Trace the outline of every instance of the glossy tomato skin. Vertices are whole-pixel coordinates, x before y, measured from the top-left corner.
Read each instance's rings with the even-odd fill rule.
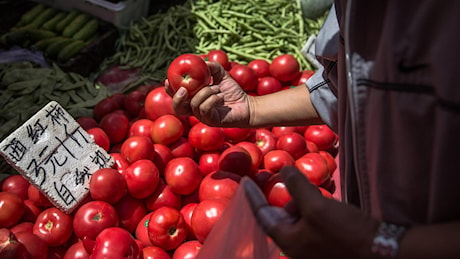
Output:
[[[230,64],[228,56],[226,52],[222,50],[218,49],[214,49],[214,50],[209,51],[206,56],[208,61],[211,62],[217,62],[221,64],[226,71],[230,70]]]
[[[147,212],[146,208],[143,201],[144,200],[136,199],[128,195],[124,197],[117,203],[114,206],[115,209],[119,218],[119,227],[123,228],[133,234],[138,223]]]
[[[271,76],[275,77],[277,79],[282,82],[288,82],[294,80],[299,75],[300,71],[300,65],[297,59],[293,55],[289,54],[281,54],[273,59],[271,63],[269,68]]]
[[[28,199],[32,201],[39,207],[47,208],[52,206],[52,205],[48,198],[39,190],[33,185],[29,185],[28,190]]]
[[[123,155],[119,152],[112,152],[110,154],[114,161],[115,162],[113,166],[111,166],[115,169],[121,174],[127,169],[130,163],[129,163]]]
[[[187,235],[187,229],[185,221],[183,217],[177,209],[169,207],[161,207],[153,212],[150,218],[148,225],[148,231],[150,240],[153,245],[163,248],[165,250],[172,250],[176,248],[186,239]]]
[[[111,227],[103,230],[96,238],[94,246],[89,258],[96,259],[135,259],[140,257],[140,249],[137,243],[131,234],[126,230],[122,228],[118,227]]]
[[[166,206],[178,209],[180,209],[182,205],[182,196],[172,191],[171,187],[165,183],[162,177],[158,184],[156,189],[153,194],[143,200],[148,211],[153,211],[163,206]]]
[[[254,130],[250,128],[237,128],[225,127],[227,128],[222,128],[225,136],[226,141],[227,141],[233,144],[240,142],[248,138]]]
[[[259,167],[262,162],[263,156],[262,152],[257,146],[255,143],[247,141],[243,141],[236,144],[234,145],[244,148],[249,154],[251,158],[251,166],[250,173],[253,173],[257,171]]]
[[[308,152],[308,150],[306,142],[303,136],[297,132],[291,132],[293,133],[286,134],[282,136],[277,139],[276,148],[276,149],[283,150],[287,151],[294,159],[297,159],[304,155],[304,154]]]
[[[90,195],[93,200],[97,200],[104,201],[112,205],[116,203],[123,197],[127,194],[127,190],[126,183],[122,175],[116,169],[110,168],[102,168],[93,173],[89,183],[89,187]]]
[[[83,129],[86,130],[96,127],[98,127],[98,124],[95,118],[90,116],[84,116],[86,117],[81,117],[76,120]]]
[[[296,86],[305,85],[307,81],[314,73],[314,71],[310,70],[303,70],[291,83],[291,85]]]
[[[65,253],[63,258],[66,259],[87,259],[89,258],[89,254],[86,250],[84,246],[82,241],[77,241],[68,248]]]
[[[180,245],[179,246],[174,252],[172,258],[175,259],[196,259],[198,254],[198,253],[203,245],[202,243],[197,240],[188,240],[190,241],[186,241]]]
[[[275,149],[269,152],[264,156],[263,161],[263,168],[275,173],[279,172],[284,166],[294,166],[295,164],[295,159],[287,152],[288,151]]]
[[[120,104],[111,96],[103,99],[96,104],[93,110],[93,115],[94,119],[98,122],[107,114],[121,108]]]
[[[207,237],[216,223],[220,218],[224,210],[227,205],[228,201],[227,199],[207,199],[200,202],[196,207],[193,212],[191,219],[191,226],[199,242],[204,243]]]
[[[135,238],[140,241],[142,246],[145,247],[149,246],[153,246],[153,245],[149,238],[148,229],[148,224],[150,220],[150,217],[153,213],[153,211],[146,213],[138,223],[134,232]]]
[[[172,153],[171,149],[167,146],[162,144],[154,144],[153,146],[155,151],[155,155],[154,162],[161,174],[163,174],[165,166],[174,156]]]
[[[128,137],[141,135],[146,137],[151,138],[151,129],[153,124],[152,120],[146,118],[142,118],[142,119],[135,120],[135,121],[131,123],[128,133]]]
[[[222,128],[218,127],[212,127],[200,122],[192,126],[189,132],[188,137],[189,141],[193,147],[203,151],[213,151],[217,150],[221,148],[225,141],[225,136]]]
[[[205,176],[201,182],[198,192],[199,200],[202,201],[209,199],[226,199],[228,200],[232,198],[235,192],[239,185],[240,179],[241,181],[241,176],[235,173],[219,170]]]
[[[204,177],[214,171],[218,170],[219,164],[218,165],[218,160],[220,156],[220,152],[204,152],[199,156],[198,163],[200,170],[201,173]]]
[[[247,150],[244,147],[235,145],[228,148],[222,152],[219,158],[218,162],[220,170],[225,171],[233,172],[238,174],[242,176],[249,174],[252,168],[252,160],[251,156]]]
[[[123,141],[127,135],[129,130],[129,119],[126,115],[122,113],[118,113],[116,110],[107,114],[103,117],[99,123],[100,128],[104,130],[104,131],[108,136],[111,144],[119,143]]]
[[[187,235],[186,239],[189,240],[193,240],[197,238],[193,232],[193,230],[191,227],[191,218],[193,214],[193,210],[195,209],[198,204],[198,202],[190,202],[192,203],[188,203],[181,208],[180,211],[180,212],[184,218],[187,228]]]
[[[264,155],[268,152],[275,149],[276,147],[276,139],[272,132],[270,130],[263,128],[259,128],[255,130],[254,141],[254,142],[257,146],[262,152],[263,156]]]
[[[44,209],[37,218],[33,228],[33,233],[39,237],[49,245],[53,247],[62,245],[69,240],[72,235],[73,231],[73,218],[69,215],[60,210],[55,207],[49,207],[51,208]]]
[[[98,127],[93,127],[95,128],[88,129],[87,132],[93,139],[95,143],[105,150],[105,151],[109,151],[110,147],[110,140],[107,134],[102,128]]]
[[[159,171],[155,164],[150,160],[142,159],[134,162],[129,166],[123,174],[125,180],[127,185],[128,193],[135,198],[139,199],[143,199],[151,195],[155,190],[158,184],[160,176]]]
[[[283,207],[291,200],[291,196],[288,191],[286,186],[283,181],[281,176],[280,173],[276,173],[272,175],[271,175],[269,179],[265,182],[263,190],[269,204],[273,206]]]
[[[275,137],[277,139],[283,135],[294,132],[297,132],[297,127],[291,126],[276,126],[271,128],[271,131]]]
[[[0,228],[9,228],[17,224],[21,218],[25,211],[25,207],[23,201],[19,196],[15,194],[10,192],[2,191],[0,194]]]
[[[177,140],[181,137],[184,132],[184,127],[180,119],[174,115],[163,115],[153,121],[151,132],[151,138],[154,143],[168,145]]]
[[[150,160],[154,160],[155,155],[155,151],[151,139],[145,136],[139,136],[132,136],[123,141],[120,152],[121,154],[130,164],[138,160],[145,159]]]
[[[304,134],[304,138],[307,140],[312,142],[316,144],[319,150],[327,150],[331,148],[335,143],[337,140],[337,136],[327,125],[323,124],[321,125],[312,125],[307,128]]]
[[[174,115],[174,112],[172,104],[172,97],[165,91],[165,87],[161,86],[154,89],[150,91],[147,95],[145,99],[144,108],[148,118],[153,121],[159,117],[167,114]]]
[[[202,177],[198,164],[190,157],[177,157],[169,161],[165,168],[164,175],[165,181],[168,186],[170,186],[171,190],[176,193],[182,195],[186,195],[191,193],[199,187]]]
[[[156,246],[147,246],[142,249],[142,254],[144,259],[171,259],[171,257],[166,250]]]
[[[178,90],[181,86],[186,88],[188,92],[188,96],[191,97],[203,87],[209,85],[211,76],[209,69],[206,64],[204,60],[197,55],[189,53],[187,53],[179,56],[174,59],[169,66],[167,70],[167,76],[170,86],[174,93]]]
[[[39,214],[41,213],[42,209],[42,208],[36,205],[36,203],[28,199],[24,200],[25,211],[21,218],[20,222],[35,222],[36,219]]]
[[[74,216],[73,221],[73,229],[77,237],[81,239],[87,237],[94,240],[100,232],[106,228],[110,227],[119,226],[119,218],[117,213],[114,207],[108,203],[103,201],[90,201],[78,208]]]
[[[259,78],[257,87],[256,91],[258,95],[265,95],[277,92],[281,90],[282,90],[283,86],[281,82],[277,79],[271,76],[267,76],[265,77]]]
[[[124,108],[128,113],[131,117],[137,117],[144,106],[144,101],[147,94],[143,91],[138,90],[134,90],[134,91],[129,92],[125,97],[123,101],[123,106]]]
[[[317,186],[322,184],[330,178],[330,173],[328,165],[326,160],[323,156],[318,153],[308,153],[295,161],[295,165],[299,170],[301,172],[308,178],[310,182]]]
[[[270,70],[269,72],[270,63],[267,61],[263,59],[256,59],[254,60],[253,60],[248,63],[248,67],[249,67],[254,71],[255,71],[259,79],[260,78],[270,76]]]
[[[2,180],[0,190],[4,192],[10,192],[15,194],[20,198],[25,201],[28,197],[28,187],[30,184],[22,175],[18,174],[14,174],[8,176]]]
[[[251,68],[246,65],[240,64],[236,64],[230,69],[229,74],[240,86],[241,88],[247,92],[255,91],[257,89],[258,81],[258,77],[256,73]]]
[[[169,145],[169,147],[174,158],[175,157],[188,157],[194,159],[196,154],[195,148],[192,146],[186,137],[180,137],[179,139]]]

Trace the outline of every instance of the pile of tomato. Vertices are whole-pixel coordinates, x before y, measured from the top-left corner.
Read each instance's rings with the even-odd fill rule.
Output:
[[[99,102],[94,108],[94,116],[81,118],[77,120],[99,145],[109,152],[115,162],[113,167],[96,171],[91,177],[89,185],[89,196],[69,215],[54,207],[45,196],[20,175],[12,175],[2,180],[0,195],[0,255],[5,258],[195,258],[210,231],[222,213],[237,188],[242,177],[247,175],[258,184],[271,204],[282,207],[291,198],[278,173],[284,165],[297,166],[325,196],[332,198],[334,186],[331,176],[337,166],[335,160],[338,143],[337,135],[324,124],[305,127],[273,127],[248,129],[211,127],[191,116],[179,117],[174,114],[171,97],[166,93],[163,84],[142,86],[127,94],[115,94]],[[251,95],[264,95],[302,84],[314,73],[308,70],[300,71],[296,60],[289,54],[281,55],[270,63],[264,60],[255,60],[247,65],[232,63],[223,51],[216,50],[202,56],[211,61],[220,62],[233,78]]]

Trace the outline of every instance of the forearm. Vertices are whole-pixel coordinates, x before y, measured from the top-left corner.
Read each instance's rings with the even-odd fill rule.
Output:
[[[460,258],[460,248],[459,244],[460,238],[460,221],[416,227],[409,229],[400,242],[399,257],[404,258]]]
[[[302,125],[321,124],[323,123],[319,117],[311,101],[308,89],[304,85],[262,96],[250,96],[250,100],[249,104],[250,108],[250,126],[253,127],[278,126],[293,126]]]

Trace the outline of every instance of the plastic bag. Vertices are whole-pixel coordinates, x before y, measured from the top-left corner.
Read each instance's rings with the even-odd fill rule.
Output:
[[[264,232],[258,224],[251,210],[242,185],[244,182],[249,180],[249,177],[243,177],[237,190],[224,211],[204,242],[196,258],[207,259],[266,259],[271,258],[280,259],[280,250],[277,246]]]

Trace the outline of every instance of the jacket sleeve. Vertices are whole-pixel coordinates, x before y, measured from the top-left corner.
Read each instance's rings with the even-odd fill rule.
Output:
[[[306,83],[310,93],[310,97],[313,104],[322,120],[333,130],[337,132],[338,130],[338,121],[337,117],[338,113],[337,92],[337,67],[336,67],[339,39],[339,28],[334,4],[333,5],[315,41],[315,54],[317,59],[321,65],[312,77],[310,77]]]

